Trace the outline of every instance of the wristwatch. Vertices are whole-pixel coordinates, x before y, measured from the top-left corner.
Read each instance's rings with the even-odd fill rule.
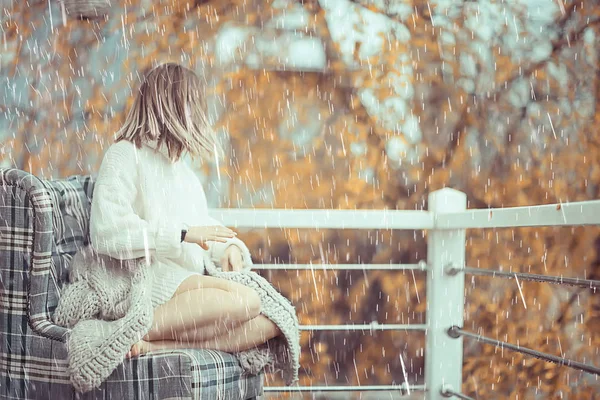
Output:
[[[181,242],[184,242],[186,236],[189,228],[187,224],[183,224],[183,227],[181,231]]]

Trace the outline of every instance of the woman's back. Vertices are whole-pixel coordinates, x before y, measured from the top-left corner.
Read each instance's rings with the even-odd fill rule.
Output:
[[[93,198],[90,223],[90,232],[93,244],[98,251],[119,258],[130,258],[144,256],[146,248],[156,246],[157,254],[177,256],[181,251],[172,251],[182,246],[178,241],[183,224],[205,225],[211,221],[208,215],[207,203],[202,184],[186,162],[182,160],[172,162],[164,150],[155,150],[155,144],[151,142],[142,145],[139,150],[132,142],[123,140],[110,146],[103,159],[97,179]],[[147,245],[140,241],[147,240]]]

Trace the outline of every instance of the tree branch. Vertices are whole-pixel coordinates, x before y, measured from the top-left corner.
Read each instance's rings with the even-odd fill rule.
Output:
[[[335,79],[339,79],[343,87],[345,82],[351,90],[346,92],[345,99],[347,108],[354,111],[357,118],[363,121],[372,128],[370,134],[376,138],[377,144],[381,144],[382,140],[378,134],[377,122],[373,120],[363,104],[359,101],[357,107],[352,104],[351,97],[355,91],[354,85],[352,83],[353,79],[351,70],[345,67],[345,64],[340,53],[337,49],[332,37],[326,20],[324,14],[325,12],[317,1],[300,1],[304,8],[311,14],[315,32],[320,37],[323,42],[327,60],[326,73],[336,74]]]
[[[364,4],[359,0],[350,0],[351,3],[378,14],[381,14],[387,17],[392,20],[402,23],[404,23],[398,16],[390,14],[387,10],[383,10],[374,6]]]
[[[516,80],[522,77],[527,76],[543,66],[561,50],[567,45],[571,45],[571,36],[577,38],[588,28],[600,23],[600,17],[599,19],[595,19],[571,33],[569,33],[564,37],[552,41],[552,50],[548,58],[534,63],[524,68],[522,72],[513,75],[505,81],[503,86],[507,87]],[[570,17],[575,13],[576,3],[568,9],[563,17],[557,23],[562,31],[565,27]],[[504,90],[500,88],[495,91],[491,94],[498,94]]]

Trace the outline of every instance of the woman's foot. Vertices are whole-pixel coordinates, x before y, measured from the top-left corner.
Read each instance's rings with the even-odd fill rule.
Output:
[[[140,340],[140,341],[133,345],[130,350],[126,355],[126,358],[130,358],[139,356],[147,353],[151,351],[152,347],[151,343],[144,340]]]

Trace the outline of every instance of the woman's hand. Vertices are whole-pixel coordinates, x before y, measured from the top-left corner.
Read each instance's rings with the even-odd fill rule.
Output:
[[[223,226],[216,225],[214,226],[193,226],[189,228],[185,236],[184,242],[197,244],[207,251],[209,249],[207,241],[225,242],[229,239],[237,235],[237,233],[228,228]]]
[[[240,249],[237,245],[233,244],[227,247],[221,260],[221,266],[223,271],[239,271],[243,269],[242,253]]]

